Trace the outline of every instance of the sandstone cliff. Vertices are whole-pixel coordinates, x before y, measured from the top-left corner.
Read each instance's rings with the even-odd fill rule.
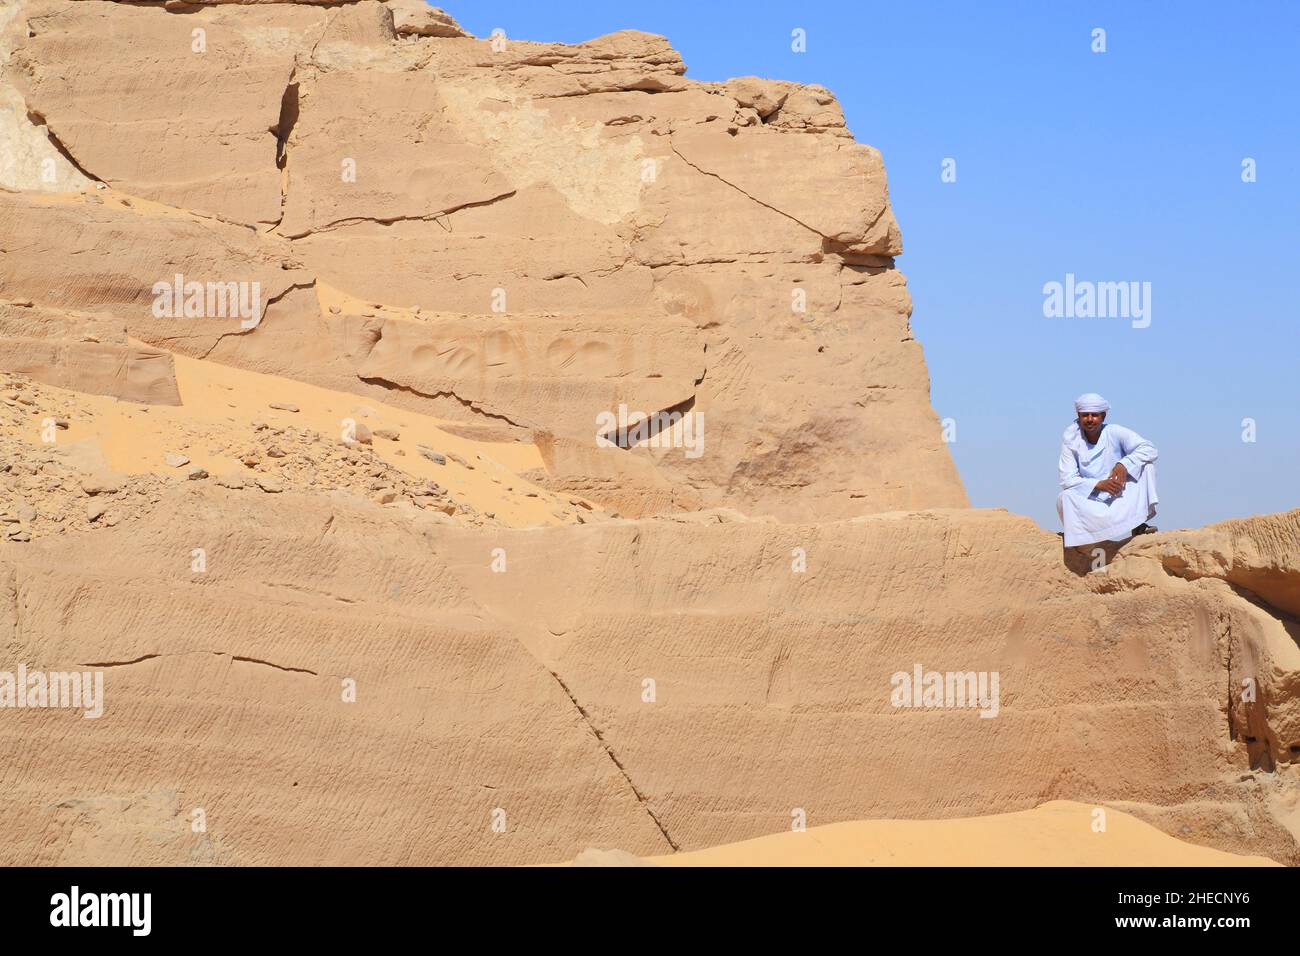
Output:
[[[139,5],[82,0],[35,0],[9,10],[4,75],[28,122],[8,128],[15,155],[0,202],[6,292],[57,309],[112,313],[130,336],[148,345],[372,396],[553,446],[547,485],[635,514],[685,507],[730,505],[785,518],[840,517],[899,507],[961,506],[966,500],[929,403],[926,367],[909,327],[910,299],[892,258],[901,251],[879,153],[850,136],[834,98],[823,88],[746,78],[724,84],[691,82],[677,53],[661,38],[629,30],[574,46],[411,33],[375,0],[337,5]],[[152,313],[153,285],[179,274],[188,281],[260,283],[265,316],[253,335],[220,317],[160,318]],[[687,458],[680,449],[597,447],[598,415],[621,408],[632,418],[668,410],[701,414],[707,454]],[[80,198],[56,201],[69,187],[93,185]]]

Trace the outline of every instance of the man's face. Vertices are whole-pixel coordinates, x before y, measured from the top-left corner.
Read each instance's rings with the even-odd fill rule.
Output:
[[[1089,442],[1094,442],[1099,435],[1102,425],[1106,416],[1106,412],[1079,412],[1078,417],[1080,428]]]

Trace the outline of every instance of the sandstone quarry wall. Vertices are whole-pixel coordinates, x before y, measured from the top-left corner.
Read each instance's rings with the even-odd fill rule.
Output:
[[[967,501],[933,412],[923,355],[909,327],[910,299],[893,259],[902,249],[879,152],[853,140],[833,95],[821,87],[748,78],[713,84],[687,80],[681,58],[663,38],[628,30],[574,46],[399,32],[384,4],[137,5],[96,0],[31,0],[9,17],[3,78],[31,120],[7,136],[28,155],[0,186],[64,192],[71,176],[111,187],[59,205],[32,193],[0,195],[7,294],[59,308],[112,313],[143,343],[372,395],[388,390],[413,406],[518,434],[544,433],[564,448],[548,481],[630,513],[727,504],[788,519],[835,518],[901,507],[962,506]],[[219,320],[156,318],[152,287],[178,273],[193,282],[260,282],[265,316],[254,335]],[[702,415],[706,454],[687,458],[681,448],[596,448],[598,416],[624,407],[634,417],[669,410]],[[52,146],[60,164],[47,186],[36,172]],[[324,306],[326,288],[347,293],[344,303]]]

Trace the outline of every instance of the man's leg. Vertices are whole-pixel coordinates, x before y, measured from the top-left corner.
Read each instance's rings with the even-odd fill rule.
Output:
[[[1155,515],[1158,499],[1155,486],[1155,464],[1151,463],[1146,466],[1140,478],[1136,479],[1129,477],[1129,482],[1137,486],[1133,489],[1140,500],[1145,498],[1147,505],[1145,518],[1149,519]],[[1132,529],[1133,536],[1158,532],[1157,528],[1145,520]]]

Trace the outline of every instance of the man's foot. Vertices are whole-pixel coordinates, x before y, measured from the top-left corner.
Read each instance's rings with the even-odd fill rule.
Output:
[[[1132,535],[1135,536],[1157,532],[1158,530],[1155,526],[1143,523],[1132,529]]]

